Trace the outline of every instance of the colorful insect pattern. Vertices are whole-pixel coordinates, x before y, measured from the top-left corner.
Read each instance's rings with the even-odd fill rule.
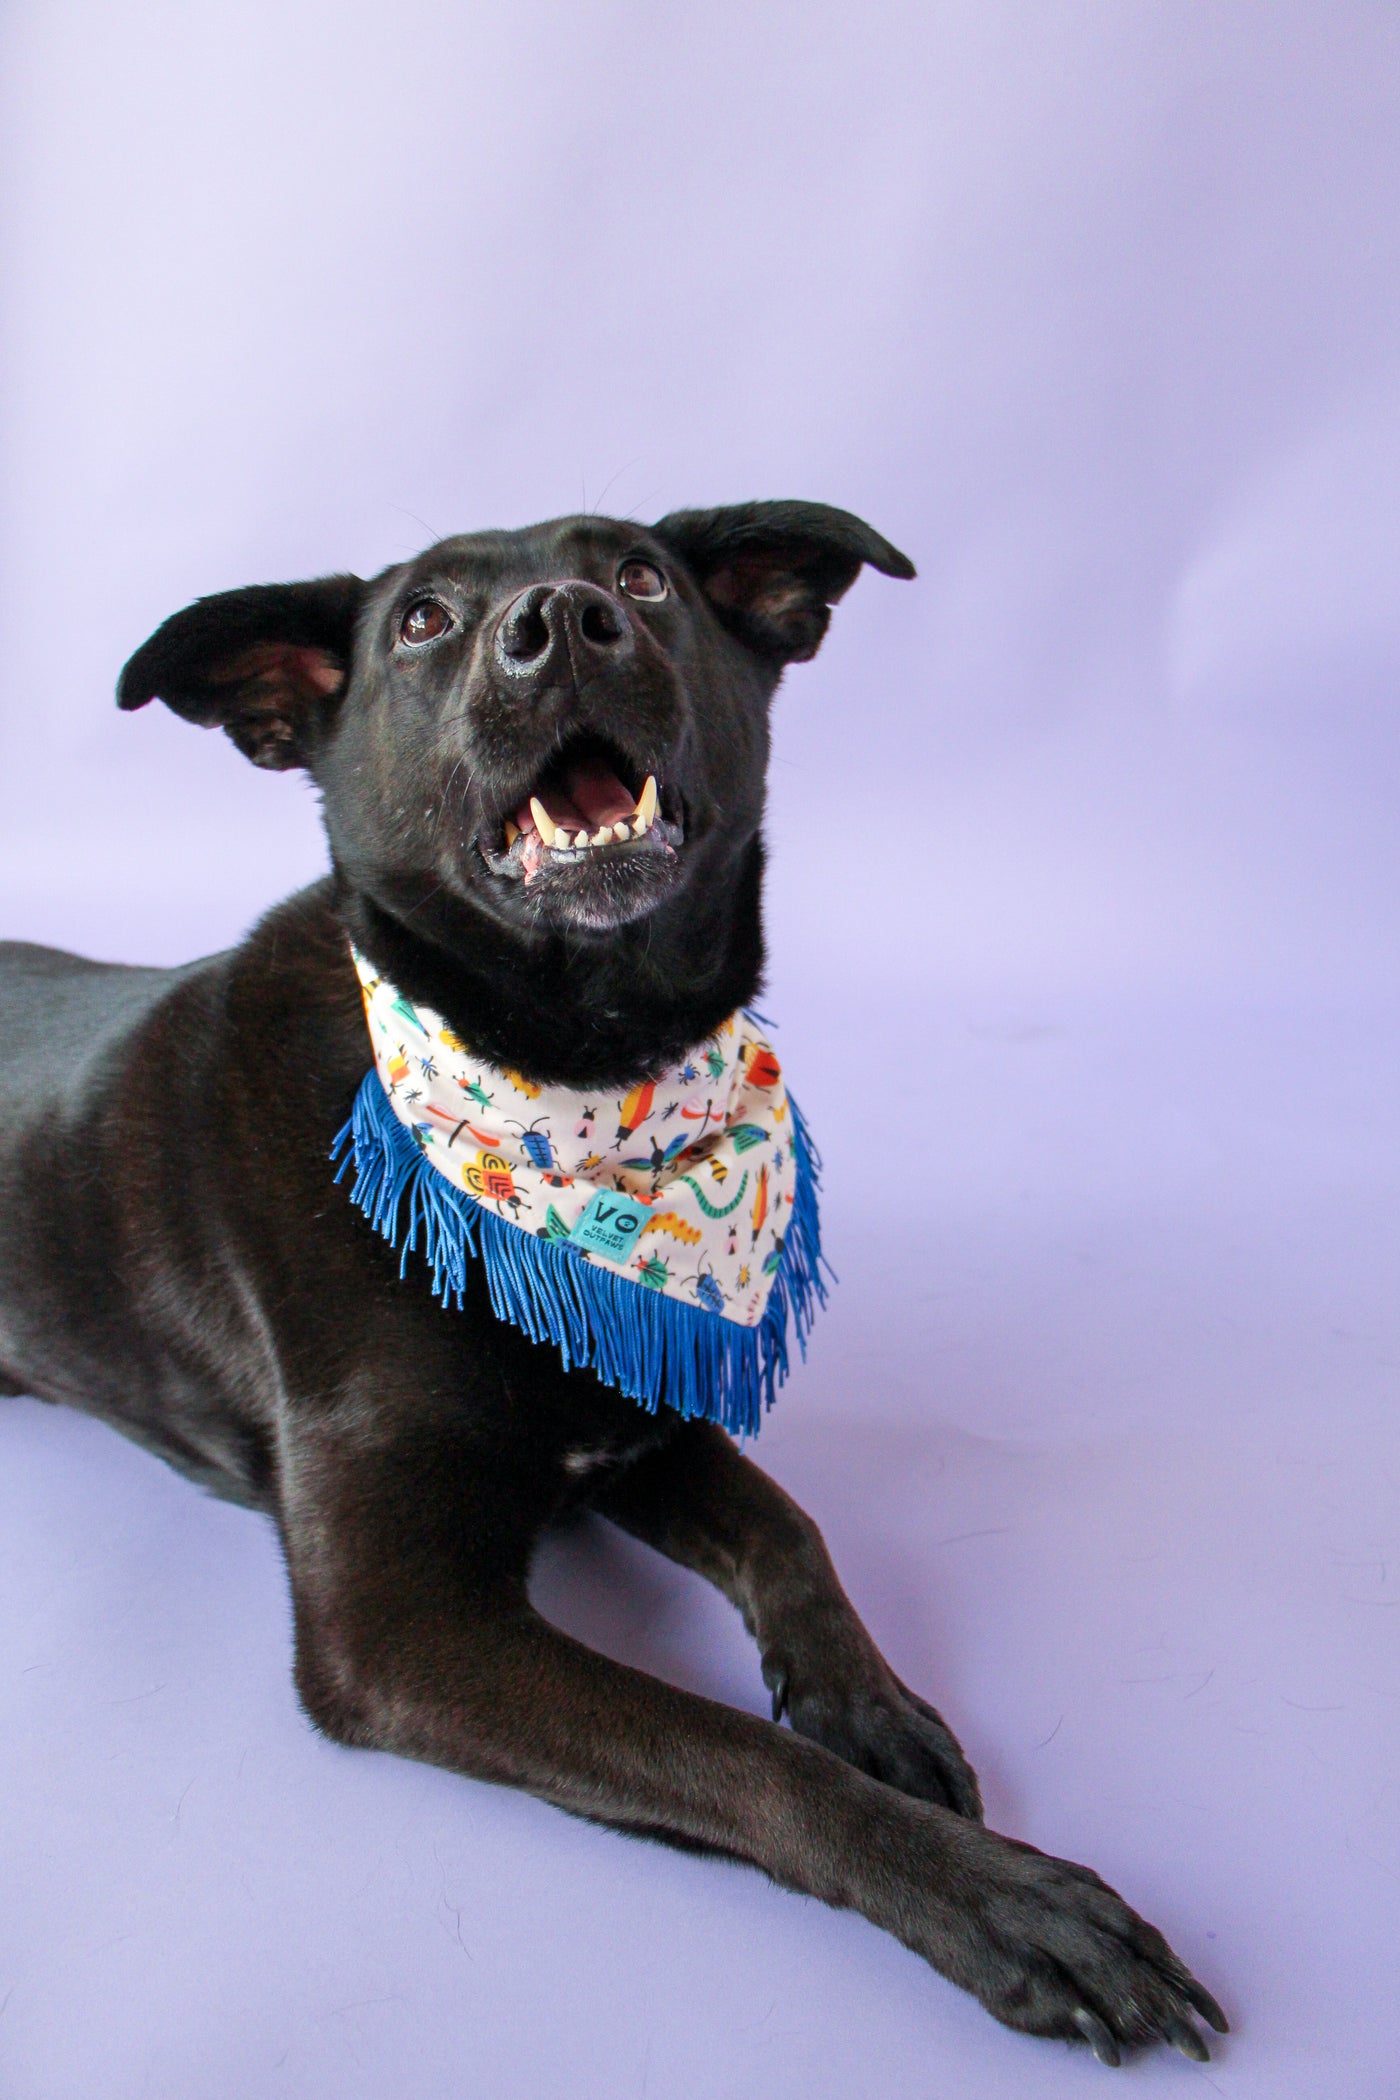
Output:
[[[613,1097],[548,1086],[481,1062],[460,1034],[427,1008],[412,1005],[357,955],[376,1065],[391,1102],[425,1159],[496,1216],[584,1260],[608,1267],[610,1256],[596,1245],[581,1246],[574,1235],[596,1194],[614,1192],[645,1206],[645,1222],[619,1270],[645,1288],[750,1327],[760,1322],[777,1272],[797,1179],[797,1162],[786,1134],[786,1101],[778,1059],[752,1019],[738,1014],[672,1067]]]

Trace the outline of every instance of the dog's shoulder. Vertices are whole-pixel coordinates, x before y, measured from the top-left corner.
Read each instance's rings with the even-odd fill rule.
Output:
[[[166,969],[105,963],[57,949],[18,941],[0,942],[0,1103],[11,1115],[38,1099],[57,1101],[96,1063],[109,1063],[123,1041],[190,975],[190,968]]]

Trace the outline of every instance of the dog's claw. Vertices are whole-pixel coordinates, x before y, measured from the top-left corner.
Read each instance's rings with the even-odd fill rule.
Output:
[[[1103,2021],[1088,2008],[1080,2007],[1073,2015],[1074,2024],[1100,2062],[1110,2068],[1120,2067],[1122,2061],[1119,2046]]]
[[[1197,2030],[1185,2018],[1173,2017],[1166,2022],[1164,2030],[1165,2037],[1172,2046],[1192,2060],[1201,2063],[1210,2062],[1210,2051]]]
[[[1186,1994],[1194,2008],[1210,2027],[1220,2034],[1227,2034],[1230,2030],[1226,2016],[1211,1994],[1193,1978],[1186,1987]]]
[[[789,1680],[786,1670],[778,1674],[772,1689],[772,1718],[775,1724],[781,1722],[788,1705],[789,1691]]]

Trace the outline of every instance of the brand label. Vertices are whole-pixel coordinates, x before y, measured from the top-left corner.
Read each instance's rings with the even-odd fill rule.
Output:
[[[610,1191],[598,1191],[572,1229],[571,1241],[587,1250],[600,1253],[612,1262],[624,1262],[637,1244],[648,1213],[648,1207],[622,1194]]]

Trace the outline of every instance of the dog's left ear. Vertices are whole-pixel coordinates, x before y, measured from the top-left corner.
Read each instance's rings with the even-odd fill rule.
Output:
[[[118,705],[134,711],[157,697],[186,719],[206,727],[221,726],[247,758],[259,766],[281,770],[306,764],[315,732],[345,684],[350,668],[356,621],[366,588],[359,578],[342,575],[299,584],[255,586],[204,598],[169,618],[126,664],[117,686]]]
[[[916,574],[913,563],[869,526],[849,512],[816,503],[778,501],[672,513],[653,527],[654,536],[683,559],[723,619],[750,647],[779,664],[810,659],[816,653],[829,623],[829,608],[845,594],[866,562],[890,576],[908,580]]]

